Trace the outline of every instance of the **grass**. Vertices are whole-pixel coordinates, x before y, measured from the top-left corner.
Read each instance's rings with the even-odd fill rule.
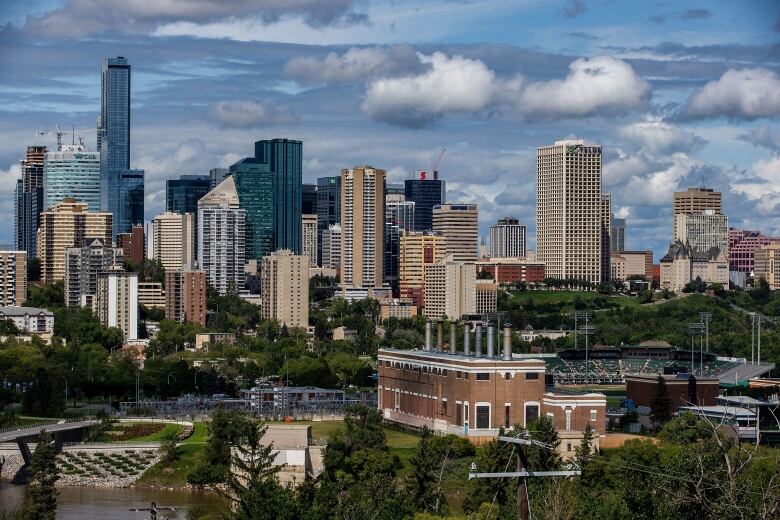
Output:
[[[627,296],[609,296],[603,295],[595,291],[574,291],[570,290],[552,291],[534,290],[536,291],[511,291],[510,293],[516,302],[523,303],[530,300],[534,305],[558,305],[566,307],[572,306],[576,297],[583,301],[594,300],[600,298],[607,298],[610,303],[617,304],[621,307],[631,307],[640,305],[636,298]]]
[[[163,429],[155,433],[133,439],[131,440],[142,442],[159,442],[174,439],[183,430],[183,426],[178,424],[166,424]]]
[[[159,462],[147,470],[141,478],[136,482],[136,486],[147,486],[182,487],[186,485],[187,476],[197,465],[201,457],[201,453],[205,448],[208,435],[205,423],[195,421],[193,435],[181,443],[178,448],[178,459],[168,467]]]

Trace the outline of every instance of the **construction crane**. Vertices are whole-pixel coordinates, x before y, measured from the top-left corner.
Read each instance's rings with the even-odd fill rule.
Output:
[[[447,150],[446,148],[443,148],[433,163],[431,170],[432,176],[435,181],[438,177],[438,168],[444,155]],[[425,180],[428,172],[424,170],[418,170],[419,177],[421,180]]]
[[[66,132],[62,130],[59,125],[56,125],[54,129],[44,131],[36,132],[35,135],[36,138],[46,135],[56,135],[57,139],[57,150],[60,151],[62,146],[62,137]]]
[[[56,125],[54,129],[38,132],[35,135],[36,138],[44,135],[56,135],[57,139],[57,151],[62,151],[62,136],[70,132],[62,130],[59,125]],[[94,131],[96,130],[83,127],[77,130],[73,124],[71,132],[72,136],[72,145],[75,145],[75,137],[77,133],[82,134]],[[83,138],[80,134],[79,139],[81,145],[84,146]]]

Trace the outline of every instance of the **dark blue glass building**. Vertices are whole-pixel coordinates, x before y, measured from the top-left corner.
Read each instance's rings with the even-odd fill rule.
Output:
[[[302,203],[301,210],[302,214],[317,214],[317,184],[302,184]]]
[[[246,259],[260,259],[274,251],[274,201],[273,178],[267,163],[262,162],[255,158],[246,158],[230,166],[230,173],[233,178],[239,198],[239,206],[246,211]]]
[[[418,179],[405,179],[404,192],[406,200],[415,203],[414,218],[414,227],[415,231],[427,231],[432,229],[432,215],[433,207],[443,203],[446,198],[446,182],[438,179],[438,175],[434,173],[434,178],[430,179],[426,178],[425,174],[422,171]]]
[[[317,179],[317,204],[316,213],[318,217],[318,263],[322,266],[322,247],[323,241],[322,237],[323,233],[329,226],[340,223],[341,217],[340,202],[341,176],[333,176],[331,177],[322,177]]]
[[[298,140],[287,139],[257,140],[255,146],[255,159],[267,165],[273,179],[274,215],[274,250],[289,249],[295,254],[301,254],[302,179],[302,142]],[[239,199],[242,193],[239,188]]]
[[[172,179],[166,180],[166,210],[182,214],[187,213],[197,214],[197,202],[211,190],[211,177],[208,175],[183,175],[178,179]]]

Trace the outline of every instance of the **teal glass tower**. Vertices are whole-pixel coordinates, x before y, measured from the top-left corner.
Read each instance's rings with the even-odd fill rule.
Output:
[[[274,203],[274,250],[287,249],[301,255],[302,178],[302,141],[289,139],[272,139],[255,142],[255,158],[262,163],[267,164],[273,179]]]
[[[255,158],[246,158],[230,166],[230,174],[233,178],[239,199],[239,206],[246,212],[246,228],[245,232],[246,254],[246,259],[260,259],[274,251],[274,199],[273,178],[268,165]]]

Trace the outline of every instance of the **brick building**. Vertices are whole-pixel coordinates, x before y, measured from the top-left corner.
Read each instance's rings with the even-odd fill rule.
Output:
[[[505,326],[502,352],[495,352],[495,330],[492,324],[487,329],[485,350],[481,324],[475,324],[473,351],[471,323],[464,323],[463,350],[457,348],[457,324],[450,324],[450,344],[443,343],[441,322],[439,322],[436,344],[442,348],[432,348],[432,323],[426,324],[426,341],[422,350],[380,349],[378,353],[379,387],[378,406],[387,420],[417,427],[427,426],[436,431],[470,437],[478,443],[496,436],[500,427],[525,426],[541,414],[552,418],[561,439],[561,452],[565,455],[574,449],[586,424],[590,423],[597,433],[596,446],[605,432],[606,397],[602,394],[557,394],[545,390],[545,364],[541,359],[511,354],[512,326]]]
[[[681,406],[691,405],[706,406],[716,405],[715,400],[719,393],[719,378],[696,377],[688,374],[673,374],[671,375],[662,375],[666,384],[667,391],[673,410],[677,410]],[[633,400],[637,406],[651,407],[657,393],[657,383],[658,374],[625,375],[627,398]]]
[[[543,281],[545,277],[545,268],[544,263],[523,258],[490,258],[476,262],[478,272],[486,272],[493,276],[494,280],[498,283],[516,283],[520,282],[533,283],[538,283]]]

